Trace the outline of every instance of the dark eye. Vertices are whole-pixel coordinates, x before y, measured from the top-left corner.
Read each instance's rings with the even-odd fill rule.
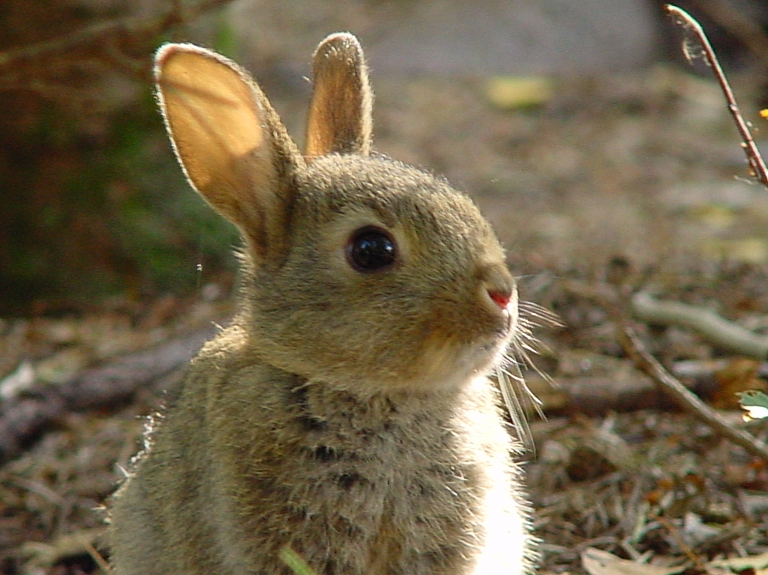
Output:
[[[366,226],[355,231],[351,236],[346,247],[347,260],[354,269],[362,273],[368,273],[388,269],[396,263],[398,255],[395,240],[388,232],[380,228],[372,226]]]

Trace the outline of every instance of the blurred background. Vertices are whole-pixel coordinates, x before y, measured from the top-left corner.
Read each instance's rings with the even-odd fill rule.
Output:
[[[301,146],[313,47],[330,31],[348,30],[359,36],[369,57],[376,96],[375,134],[378,151],[444,174],[475,197],[496,226],[519,273],[598,269],[613,257],[630,258],[639,265],[674,270],[695,258],[736,258],[758,263],[768,257],[763,230],[768,214],[765,191],[733,177],[748,177],[739,143],[720,94],[706,70],[691,68],[681,56],[681,33],[656,0],[472,0],[331,0],[270,2],[265,0],[2,0],[0,14],[0,316],[57,313],[117,297],[131,302],[167,293],[194,294],[209,285],[225,295],[233,283],[235,232],[190,190],[174,160],[153,100],[150,66],[153,51],[165,40],[192,41],[211,47],[244,63],[261,83]],[[701,21],[719,52],[748,116],[761,128],[757,110],[766,104],[768,5],[758,0],[689,0],[679,3]]]
[[[312,50],[330,32],[346,30],[358,35],[369,58],[374,91],[374,141],[378,152],[436,171],[475,198],[503,240],[523,298],[557,312],[562,329],[534,328],[541,353],[524,376],[550,419],[530,418],[526,472],[543,547],[542,573],[582,573],[581,551],[593,545],[626,558],[700,558],[762,556],[768,549],[768,465],[671,406],[671,402],[633,363],[618,340],[615,316],[583,286],[606,286],[616,298],[639,292],[721,315],[763,340],[768,332],[768,191],[752,178],[720,88],[700,59],[688,64],[680,47],[685,39],[694,57],[699,51],[655,0],[0,0],[0,573],[42,575],[104,574],[103,514],[97,513],[139,446],[145,416],[177,393],[186,362],[232,313],[238,234],[183,181],[152,96],[151,55],[165,41],[190,41],[216,49],[251,69],[298,143],[303,144]],[[759,146],[768,150],[768,126],[759,111],[768,107],[768,4],[763,0],[686,0],[679,3],[702,23],[716,49]],[[741,427],[736,392],[768,387],[768,363],[712,342],[684,326],[634,322],[651,354]],[[527,306],[523,317],[542,324],[541,314]]]

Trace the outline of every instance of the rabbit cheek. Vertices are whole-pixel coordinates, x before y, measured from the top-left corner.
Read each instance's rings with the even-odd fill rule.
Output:
[[[454,331],[452,336],[438,328],[432,330],[425,340],[420,362],[423,367],[423,379],[427,382],[433,382],[442,386],[450,386],[454,383],[461,384],[474,375],[485,373],[500,362],[511,338],[507,330],[491,331],[484,329],[480,332],[459,334]]]
[[[468,354],[466,349],[461,347],[445,346],[440,347],[430,346],[425,349],[420,361],[421,365],[419,379],[425,387],[453,388],[459,387],[466,382],[470,375],[477,371],[474,359],[475,354]]]
[[[428,346],[425,350],[420,361],[421,369],[419,380],[423,387],[448,389],[462,387],[475,377],[484,375],[488,372],[503,359],[503,352],[507,345],[500,345],[498,339],[494,341],[470,346],[459,344],[436,346]]]

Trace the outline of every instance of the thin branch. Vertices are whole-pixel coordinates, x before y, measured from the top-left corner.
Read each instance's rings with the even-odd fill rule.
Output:
[[[696,3],[697,8],[706,14],[715,22],[728,32],[736,37],[761,63],[764,68],[768,66],[768,38],[759,21],[751,17],[742,10],[737,9],[731,2],[720,0],[701,0]]]
[[[694,33],[703,51],[703,57],[705,61],[713,71],[726,99],[729,111],[733,118],[742,140],[742,145],[750,167],[751,175],[768,189],[768,169],[755,143],[748,125],[743,118],[736,101],[733,92],[717,57],[701,25],[691,16],[686,12],[678,7],[668,4],[665,9],[672,15],[676,17],[684,28]],[[684,43],[684,53],[690,62],[692,55]]]
[[[703,573],[708,573],[705,566],[687,542],[673,522],[663,515],[652,514],[650,518],[660,523],[668,532],[688,559],[695,567],[698,572]]]
[[[691,413],[726,438],[764,461],[768,461],[768,446],[750,434],[732,426],[719,414],[702,401],[694,394],[684,387],[680,381],[669,373],[648,351],[631,326],[625,322],[620,325],[620,340],[624,349],[638,368],[649,376],[671,396],[679,406]]]
[[[40,383],[26,390],[18,397],[4,400],[0,405],[0,466],[19,455],[28,443],[68,412],[82,412],[107,408],[130,400],[140,388],[149,387],[186,365],[206,341],[217,331],[211,326],[163,342],[151,348],[115,358],[108,363],[91,368],[79,374],[73,379],[56,387]]]
[[[592,300],[602,306],[611,316],[617,325],[620,341],[625,351],[638,369],[650,377],[657,386],[683,409],[692,414],[724,437],[765,461],[768,461],[768,446],[747,432],[733,427],[719,414],[690,391],[676,378],[672,375],[649,353],[631,325],[625,311],[629,307],[626,299],[610,286],[605,284],[589,285],[571,280],[566,286],[569,291]]]

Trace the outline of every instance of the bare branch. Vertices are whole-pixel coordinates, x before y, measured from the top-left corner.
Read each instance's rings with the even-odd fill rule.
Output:
[[[751,454],[768,462],[768,447],[762,442],[750,434],[732,426],[720,415],[682,385],[680,381],[669,373],[647,350],[632,327],[624,321],[620,328],[620,339],[624,349],[639,369],[648,375],[672,397],[680,407],[691,413],[730,441],[742,447]]]
[[[625,351],[638,369],[650,377],[656,385],[675,401],[681,408],[690,413],[732,442],[742,447],[750,453],[768,462],[768,446],[750,434],[732,426],[718,413],[701,400],[663,367],[647,350],[627,318],[626,310],[628,306],[625,296],[606,284],[588,285],[581,282],[567,282],[567,288],[571,292],[590,299],[601,305],[611,316],[616,323],[619,333],[619,339]]]
[[[738,9],[732,2],[720,0],[705,0],[696,2],[697,8],[708,15],[711,19],[731,34],[737,37],[756,59],[760,61],[763,67],[768,67],[768,38],[759,21],[752,18],[742,10]]]
[[[116,358],[108,363],[86,370],[70,381],[55,387],[40,383],[25,391],[21,396],[5,400],[0,407],[0,466],[18,456],[27,443],[68,412],[79,412],[106,408],[130,400],[140,388],[149,387],[188,363],[205,341],[215,333],[214,327],[206,327],[180,337],[168,340],[151,348]]]
[[[729,83],[714,51],[704,31],[699,23],[685,11],[673,5],[666,5],[666,10],[672,15],[676,17],[685,30],[693,32],[699,44],[703,50],[703,58],[713,71],[717,80],[720,85],[728,105],[728,109],[734,120],[742,140],[742,146],[744,150],[750,167],[751,175],[768,189],[768,170],[762,157],[755,143],[751,132],[740,111]],[[689,61],[693,58],[691,54],[684,43],[684,52]]]
[[[661,301],[644,292],[639,292],[632,297],[632,311],[639,320],[649,323],[664,325],[681,325],[695,330],[716,345],[734,352],[765,361],[768,357],[768,338],[753,333],[736,324],[729,321],[708,310],[678,302]]]

